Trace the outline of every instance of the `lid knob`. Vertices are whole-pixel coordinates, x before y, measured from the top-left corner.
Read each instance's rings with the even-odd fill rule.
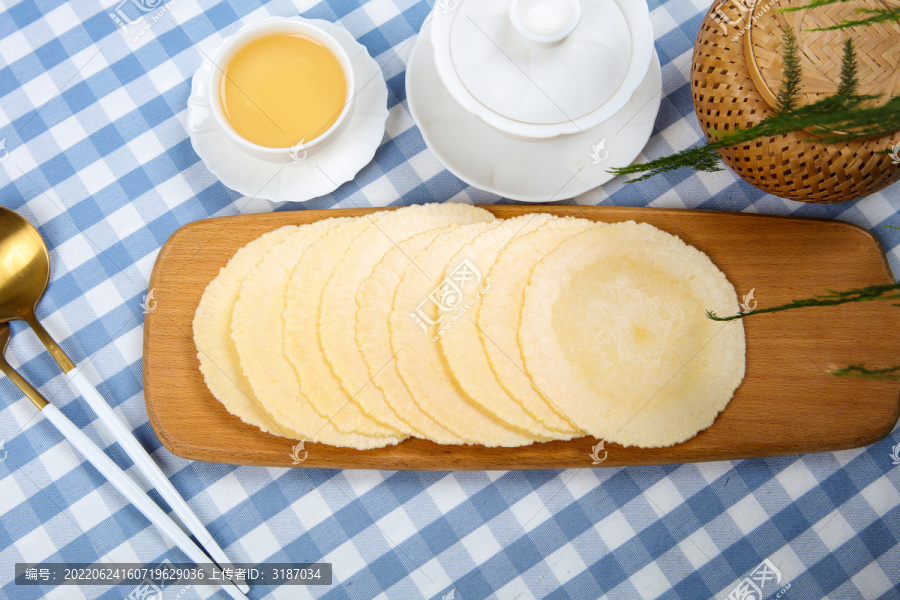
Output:
[[[572,33],[581,19],[582,9],[580,0],[511,0],[509,6],[509,17],[514,28],[523,36],[531,41],[544,46],[551,46],[559,43]]]

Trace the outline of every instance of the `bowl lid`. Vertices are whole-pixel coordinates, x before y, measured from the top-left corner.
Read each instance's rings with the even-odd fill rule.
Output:
[[[437,15],[433,32],[435,45],[449,47],[449,64],[440,65],[452,69],[464,89],[483,107],[508,119],[526,124],[551,125],[572,122],[592,113],[612,98],[623,84],[629,72],[636,44],[629,22],[619,3],[614,0],[463,0],[452,10]],[[435,57],[441,62],[440,51]],[[649,42],[652,51],[652,33]]]

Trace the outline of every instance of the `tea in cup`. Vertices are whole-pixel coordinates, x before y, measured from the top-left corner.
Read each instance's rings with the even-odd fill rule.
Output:
[[[272,18],[245,27],[226,42],[216,57],[210,83],[213,115],[230,138],[247,152],[260,158],[281,162],[297,161],[299,151],[304,155],[322,147],[337,134],[349,118],[352,101],[353,73],[347,53],[332,36],[316,26],[299,19]]]

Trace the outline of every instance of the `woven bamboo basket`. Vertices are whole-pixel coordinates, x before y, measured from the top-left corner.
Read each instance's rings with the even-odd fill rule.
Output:
[[[810,102],[836,91],[840,80],[842,45],[848,36],[853,38],[858,54],[860,93],[878,95],[880,103],[900,94],[900,23],[894,22],[834,31],[808,31],[858,17],[856,8],[893,5],[877,0],[846,2],[788,13],[777,13],[777,9],[806,4],[806,0],[716,0],[702,23],[694,51],[691,78],[693,100],[698,119],[708,138],[710,129],[724,132],[754,125],[772,113],[782,76],[782,26],[790,26],[797,37],[803,73],[801,102]],[[900,180],[900,164],[895,164],[890,153],[900,141],[900,131],[886,137],[825,145],[811,132],[801,131],[782,136],[761,139],[721,151],[723,161],[743,179],[763,191],[791,200],[826,203],[851,200],[866,196]]]

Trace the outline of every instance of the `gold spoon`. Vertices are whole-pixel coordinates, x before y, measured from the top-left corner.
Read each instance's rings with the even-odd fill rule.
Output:
[[[43,240],[37,230],[25,219],[13,211],[4,207],[0,207],[0,322],[7,322],[13,320],[25,320],[35,332],[40,340],[66,374],[75,368],[74,364],[36,318],[35,311],[37,303],[43,295],[49,282],[49,254]]]
[[[0,371],[10,379],[32,402],[39,410],[43,411],[49,404],[47,400],[34,388],[16,371],[9,364],[5,358],[5,352],[11,336],[10,326],[6,323],[0,323]]]
[[[0,324],[9,332],[7,321],[24,320],[29,324],[43,344],[66,374],[68,379],[92,408],[94,412],[107,427],[137,467],[159,492],[175,513],[208,551],[213,560],[220,564],[230,564],[231,562],[168,479],[109,405],[36,318],[35,307],[46,291],[49,280],[50,262],[48,249],[39,233],[29,221],[14,211],[0,205]],[[249,592],[247,584],[235,582],[242,592]],[[10,376],[15,383],[26,382],[16,374],[17,380]],[[35,397],[25,392],[33,402]]]
[[[205,563],[207,559],[206,555],[126,473],[122,470],[89,438],[57,408],[51,404],[17,372],[8,363],[5,358],[5,353],[11,334],[9,324],[0,322],[0,371],[12,380],[15,385],[32,401],[46,419],[51,422],[76,449],[115,487],[158,528],[163,532],[194,561],[199,564]],[[223,572],[219,571],[223,578],[217,581],[228,594],[236,600],[247,600],[246,596],[229,583]]]

